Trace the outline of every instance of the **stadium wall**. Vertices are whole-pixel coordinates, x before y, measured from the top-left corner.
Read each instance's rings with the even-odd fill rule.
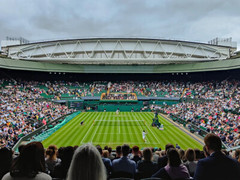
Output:
[[[103,65],[87,65],[65,64],[59,64],[39,62],[33,62],[21,60],[16,60],[5,58],[0,58],[0,68],[15,70],[40,71],[38,72],[54,72],[77,73],[182,73],[195,72],[218,71],[236,69],[240,69],[240,58],[223,60],[208,62],[197,63],[181,64],[174,64],[152,65]]]

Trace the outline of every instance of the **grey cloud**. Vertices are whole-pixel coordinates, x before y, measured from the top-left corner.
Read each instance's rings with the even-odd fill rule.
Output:
[[[224,37],[232,36],[240,45],[240,36],[239,32],[240,26],[238,22],[240,18],[239,8],[240,6],[240,1],[236,0],[222,1],[224,0],[203,0],[199,1],[187,0],[104,0],[98,1],[90,0],[82,1],[74,0],[70,1],[66,0],[8,0],[4,0],[0,7],[1,14],[0,15],[0,40],[7,36],[22,36],[28,39],[33,40],[64,38],[99,36],[128,36],[172,38],[176,38],[190,40],[196,40],[204,42],[217,36]]]

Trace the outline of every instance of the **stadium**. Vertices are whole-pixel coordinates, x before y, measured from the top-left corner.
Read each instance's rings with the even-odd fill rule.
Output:
[[[90,143],[96,146],[111,147],[115,156],[118,147],[127,144],[134,150],[136,146],[141,150],[151,147],[153,152],[161,152],[169,143],[183,150],[198,149],[202,151],[198,158],[203,157],[204,138],[208,133],[213,133],[220,137],[222,146],[225,153],[237,158],[234,153],[239,152],[240,144],[240,54],[237,50],[237,44],[230,38],[223,39],[217,38],[212,40],[207,43],[175,40],[144,38],[98,38],[68,39],[34,42],[28,42],[23,39],[9,38],[2,42],[0,60],[0,88],[1,142],[0,146],[10,148],[17,154],[21,145],[31,143],[36,141],[41,142],[47,150],[53,143],[58,148],[71,146],[75,147]],[[150,178],[152,174],[145,176]]]

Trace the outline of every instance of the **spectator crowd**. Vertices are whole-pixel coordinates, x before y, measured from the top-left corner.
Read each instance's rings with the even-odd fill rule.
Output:
[[[37,89],[31,87],[31,82],[27,86],[15,85],[9,85],[1,89],[0,94],[0,147],[5,147],[12,148],[20,138],[32,132],[37,128],[43,125],[45,125],[49,122],[57,118],[69,113],[73,111],[72,109],[68,109],[68,107],[64,105],[56,104],[52,102],[44,100],[38,101],[40,97],[41,91]]]
[[[205,145],[203,150],[193,149],[182,150],[179,145],[167,144],[164,150],[160,148],[145,148],[141,151],[137,145],[131,148],[126,144],[116,147],[116,151],[112,153],[112,148],[107,146],[103,148],[99,145],[95,146],[91,144],[85,144],[81,146],[76,146],[60,147],[59,149],[54,145],[50,145],[45,151],[41,142],[32,142],[26,145],[21,145],[19,148],[20,155],[13,154],[12,151],[7,148],[0,149],[0,158],[5,161],[0,161],[0,176],[3,180],[23,178],[28,179],[42,179],[46,180],[54,178],[72,180],[78,180],[82,179],[89,180],[105,180],[111,178],[116,178],[121,177],[128,178],[141,179],[150,177],[161,178],[166,180],[185,179],[192,177],[197,180],[201,180],[216,179],[220,180],[225,179],[238,180],[240,177],[240,150],[228,152],[220,149],[222,146],[220,138],[214,134],[208,134],[204,139]]]

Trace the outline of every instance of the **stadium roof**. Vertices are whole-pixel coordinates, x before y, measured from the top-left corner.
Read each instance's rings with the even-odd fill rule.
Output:
[[[181,64],[197,62],[217,61],[230,58],[233,55],[236,48],[229,46],[225,46],[210,44],[176,40],[157,39],[137,38],[87,38],[85,39],[71,39],[37,42],[18,45],[14,45],[2,47],[2,49],[7,56],[12,59],[17,59],[38,62],[44,62],[60,64],[64,63],[67,64],[100,65],[145,65],[168,64],[174,63],[175,64]]]

